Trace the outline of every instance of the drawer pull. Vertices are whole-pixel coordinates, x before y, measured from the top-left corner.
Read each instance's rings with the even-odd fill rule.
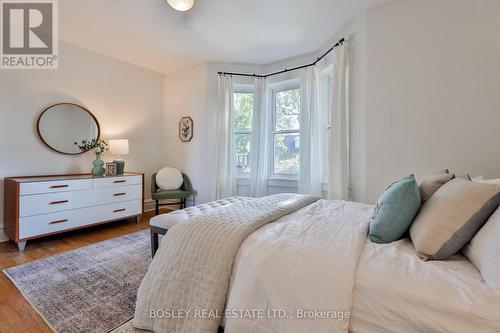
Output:
[[[120,193],[115,193],[114,196],[123,196],[127,194],[124,192]]]
[[[68,185],[54,185],[49,187],[51,189],[66,188],[70,186]]]
[[[124,183],[127,181],[125,180],[117,180],[113,181],[113,183]]]
[[[114,213],[121,212],[125,211],[127,209],[123,208],[121,209],[117,209],[113,211]]]
[[[50,222],[49,225],[62,223],[67,222],[68,222],[68,219],[61,219],[63,220],[58,220]]]
[[[63,200],[59,201],[54,201],[49,203],[49,205],[55,205],[59,204],[68,203],[68,200]]]

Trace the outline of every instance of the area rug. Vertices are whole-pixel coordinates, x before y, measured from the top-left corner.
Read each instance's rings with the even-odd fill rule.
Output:
[[[103,333],[108,332],[116,328],[133,317],[137,290],[151,262],[149,232],[144,230],[121,237],[101,242],[72,251],[3,270],[34,308],[55,332],[88,332]]]

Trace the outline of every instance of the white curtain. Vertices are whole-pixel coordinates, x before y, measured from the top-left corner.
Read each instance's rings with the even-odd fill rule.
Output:
[[[267,195],[267,181],[269,165],[269,161],[270,143],[268,131],[271,127],[271,113],[267,112],[269,105],[267,87],[267,80],[264,78],[255,78],[255,89],[252,128],[251,150],[250,163],[251,168],[250,191],[252,197],[259,197]]]
[[[217,142],[216,153],[217,158],[216,163],[216,199],[226,198],[237,194],[236,169],[236,163],[234,123],[233,81],[231,76],[227,75],[219,75],[218,82],[218,100],[217,117],[216,138]]]
[[[329,166],[328,181],[328,195],[329,199],[347,200],[350,196],[350,164],[349,101],[349,53],[348,44],[345,42],[335,49],[332,79],[332,99],[330,139],[330,143],[328,161]]]
[[[323,169],[324,141],[323,137],[325,128],[324,115],[321,114],[319,107],[319,90],[318,75],[316,67],[312,66],[305,69],[301,76],[301,102],[300,125],[301,129],[300,142],[300,173],[298,187],[299,193],[307,193],[322,196]]]

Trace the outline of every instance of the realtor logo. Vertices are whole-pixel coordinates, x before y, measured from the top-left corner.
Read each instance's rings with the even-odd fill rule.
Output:
[[[0,0],[1,10],[1,57],[0,68],[5,69],[57,69],[58,65],[57,12],[57,0],[33,0],[29,1],[13,0]]]

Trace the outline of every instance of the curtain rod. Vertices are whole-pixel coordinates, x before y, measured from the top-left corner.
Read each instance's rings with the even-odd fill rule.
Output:
[[[290,69],[286,69],[268,74],[263,75],[255,74],[240,73],[224,72],[218,72],[219,75],[224,75],[241,76],[248,77],[265,78],[269,77],[288,72],[297,70],[312,66],[314,66],[332,51],[336,47],[344,43],[346,39],[342,38],[338,41],[338,42],[313,62],[312,63],[296,67]]]

